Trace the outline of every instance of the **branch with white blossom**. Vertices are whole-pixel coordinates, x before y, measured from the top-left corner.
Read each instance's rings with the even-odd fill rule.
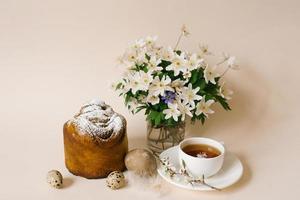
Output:
[[[159,158],[160,163],[161,163],[164,168],[166,173],[172,178],[177,175],[180,176],[184,177],[187,182],[193,186],[194,186],[195,183],[204,185],[214,190],[221,191],[221,189],[211,185],[206,182],[205,179],[204,175],[200,178],[202,179],[195,179],[187,170],[185,162],[182,159],[182,166],[178,172],[175,167],[171,164],[168,157],[164,158]]]

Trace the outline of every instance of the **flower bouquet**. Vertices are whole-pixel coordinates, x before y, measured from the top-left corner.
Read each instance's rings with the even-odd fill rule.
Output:
[[[203,124],[209,114],[215,113],[210,107],[215,103],[219,103],[226,110],[231,110],[228,102],[233,92],[225,88],[225,84],[222,79],[228,70],[236,68],[235,57],[224,54],[221,60],[215,64],[208,63],[207,56],[215,56],[208,50],[207,46],[200,45],[198,53],[191,53],[178,49],[178,45],[183,37],[189,34],[184,26],[174,48],[160,46],[156,43],[157,37],[148,37],[136,41],[124,54],[120,59],[121,63],[126,66],[127,69],[122,79],[113,86],[125,100],[125,104],[131,112],[135,114],[144,109],[147,118],[148,126],[148,146],[154,153],[158,153],[167,148],[176,145],[184,138],[185,124],[185,120],[187,116],[191,118],[192,122],[199,119]],[[222,74],[219,68],[224,69]]]

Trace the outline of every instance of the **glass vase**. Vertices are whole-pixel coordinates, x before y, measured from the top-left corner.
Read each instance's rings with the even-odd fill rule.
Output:
[[[147,124],[147,145],[154,155],[157,156],[163,151],[169,148],[177,145],[184,139],[185,133],[185,121],[181,122],[173,126],[169,126],[163,125],[159,127],[152,126],[154,125],[148,121]]]

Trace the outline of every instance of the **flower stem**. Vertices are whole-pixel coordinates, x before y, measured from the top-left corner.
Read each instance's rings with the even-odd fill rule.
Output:
[[[230,68],[229,65],[225,71],[224,71],[220,77],[222,77],[227,73]]]
[[[178,38],[176,44],[174,48],[174,50],[175,52],[177,48],[182,38],[182,37],[184,34],[182,31]]]

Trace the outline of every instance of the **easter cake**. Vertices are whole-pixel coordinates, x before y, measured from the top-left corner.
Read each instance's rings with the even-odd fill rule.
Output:
[[[75,115],[72,119],[66,122],[63,129],[64,141],[65,163],[68,170],[75,175],[81,176],[89,179],[106,177],[111,171],[124,171],[125,169],[124,159],[128,149],[128,142],[126,130],[126,121],[123,116],[115,112],[110,106],[99,100],[92,100],[92,101],[82,106],[79,113]]]

